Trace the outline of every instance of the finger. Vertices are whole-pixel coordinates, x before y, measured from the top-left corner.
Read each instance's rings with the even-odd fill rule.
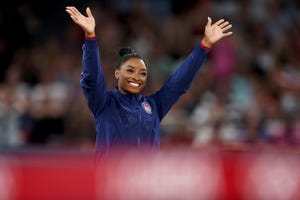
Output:
[[[73,11],[75,15],[79,17],[80,16],[82,16],[81,12],[78,11],[77,8],[73,7]]]
[[[66,11],[70,16],[74,21],[74,16],[72,12],[70,10],[66,10]]]
[[[72,20],[76,23],[78,21],[77,17],[76,17],[72,15],[73,16],[70,16]]]
[[[69,12],[74,12],[75,7],[71,6],[67,6],[66,9],[67,10],[71,11]]]
[[[221,23],[219,26],[222,28],[226,27],[229,23],[228,21]]]
[[[223,19],[218,20],[215,24],[216,25],[218,25],[218,26],[224,22],[226,20]]]
[[[69,9],[66,9],[66,12],[71,15],[71,13]]]
[[[224,36],[228,36],[234,33],[232,32],[228,32],[223,34]]]
[[[211,18],[209,17],[208,16],[207,26],[211,26],[212,22]]]
[[[66,7],[66,11],[71,15],[73,16],[77,14],[76,13],[74,9],[74,7]]]
[[[232,25],[230,24],[225,27],[221,29],[223,30],[221,31],[226,31],[230,29],[231,27],[232,29]]]
[[[86,8],[86,13],[88,17],[92,17],[92,13],[89,7]]]

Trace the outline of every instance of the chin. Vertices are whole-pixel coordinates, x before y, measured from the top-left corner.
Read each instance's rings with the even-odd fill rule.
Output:
[[[129,91],[128,92],[128,93],[133,94],[139,94],[140,93],[140,89],[139,91],[131,90]]]
[[[129,92],[127,93],[133,94],[137,94],[141,93],[141,90],[143,90],[139,88],[133,89],[131,88],[127,90]]]

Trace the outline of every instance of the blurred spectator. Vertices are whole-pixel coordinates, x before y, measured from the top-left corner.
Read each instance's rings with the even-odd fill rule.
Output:
[[[15,65],[11,65],[9,69],[6,71],[4,81],[0,85],[0,146],[18,146],[23,145],[27,142],[26,137],[27,132],[25,128],[21,122],[22,117],[24,117],[28,109],[29,104],[28,97],[29,93],[29,89],[28,85],[21,80],[21,75],[20,66]]]
[[[60,63],[61,56],[59,44],[56,40],[49,40],[45,45],[42,51],[37,53],[41,55],[36,61],[38,73],[37,77],[38,77],[37,83],[32,87],[30,97],[30,116],[33,122],[33,126],[31,131],[30,142],[35,143],[43,143],[61,141],[65,131],[64,118],[69,104],[70,92],[66,76],[63,81],[59,78],[63,75]]]

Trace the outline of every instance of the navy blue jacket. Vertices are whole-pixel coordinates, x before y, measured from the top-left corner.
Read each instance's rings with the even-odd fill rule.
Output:
[[[82,62],[83,66],[80,83],[89,108],[93,115],[96,123],[96,144],[95,148],[97,157],[107,155],[112,147],[124,146],[137,147],[144,147],[152,149],[158,149],[160,142],[160,122],[170,109],[172,105],[174,105],[181,95],[187,91],[191,83],[197,72],[205,60],[207,56],[208,51],[199,45],[195,48],[174,73],[170,76],[159,90],[148,96],[125,94],[120,93],[118,89],[112,90],[107,90],[103,73],[101,66],[100,54],[98,44],[96,39],[86,38],[83,47],[83,55]]]

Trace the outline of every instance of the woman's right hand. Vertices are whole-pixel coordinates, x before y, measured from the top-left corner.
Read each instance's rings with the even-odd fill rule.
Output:
[[[71,6],[67,6],[66,8],[66,12],[69,13],[70,16],[73,21],[81,27],[84,31],[86,36],[91,37],[95,37],[95,27],[96,25],[95,20],[89,7],[86,8],[86,12],[87,16],[82,15],[75,7]]]

